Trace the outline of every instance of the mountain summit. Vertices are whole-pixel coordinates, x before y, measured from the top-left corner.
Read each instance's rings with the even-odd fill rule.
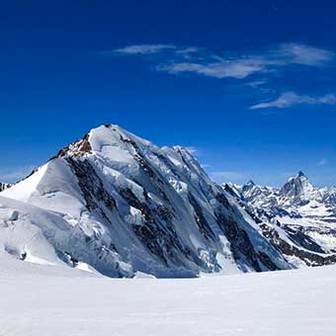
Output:
[[[133,277],[139,272],[161,277],[194,277],[201,273],[221,272],[226,273],[285,269],[293,267],[281,254],[260,232],[255,220],[246,213],[228,193],[211,181],[192,154],[182,147],[166,147],[160,148],[145,140],[128,132],[117,125],[103,125],[91,131],[81,139],[60,150],[57,155],[27,178],[0,194],[1,213],[0,221],[5,224],[1,227],[0,250],[19,259],[42,264],[65,265],[95,270],[110,277]]]

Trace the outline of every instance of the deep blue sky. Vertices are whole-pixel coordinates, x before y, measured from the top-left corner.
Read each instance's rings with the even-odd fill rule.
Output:
[[[32,167],[41,164],[57,152],[59,148],[80,137],[89,129],[103,123],[115,123],[159,145],[179,144],[195,148],[199,158],[209,173],[219,181],[231,180],[240,183],[250,178],[261,184],[279,184],[301,169],[317,184],[336,184],[336,139],[335,135],[336,115],[336,4],[332,1],[232,1],[176,1],[98,1],[22,1],[1,2],[0,19],[0,109],[1,113],[0,152],[0,180],[13,180]]]

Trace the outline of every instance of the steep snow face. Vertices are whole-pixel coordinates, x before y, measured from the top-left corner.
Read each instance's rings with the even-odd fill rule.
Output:
[[[17,259],[31,264],[56,266],[65,268],[67,264],[77,268],[78,262],[71,258],[70,252],[79,245],[84,244],[86,236],[77,228],[69,226],[63,215],[44,210],[26,203],[21,202],[0,196],[0,254],[1,264],[5,267],[6,260],[8,261]],[[97,257],[92,253],[92,258]],[[88,255],[91,252],[87,251]]]
[[[75,268],[81,263],[87,265],[106,275],[114,277],[132,277],[140,271],[158,277],[193,277],[203,273],[221,272],[228,273],[285,269],[292,267],[272,245],[264,238],[258,225],[237,203],[234,198],[210,180],[193,156],[186,149],[177,146],[160,148],[114,125],[105,125],[91,131],[82,139],[61,150],[56,156],[26,179],[1,193],[4,212],[7,217],[2,221],[18,227],[24,218],[26,225],[37,228],[48,253],[31,253],[33,242],[30,235],[20,231],[20,243],[15,244],[16,231],[5,228],[11,250],[18,250],[14,255],[23,260],[30,254],[54,264],[56,259]],[[19,221],[6,218],[14,211],[19,214]],[[48,215],[58,224],[53,226],[48,219]],[[22,209],[23,205],[32,207],[32,211]],[[18,203],[12,204],[9,199],[16,199]]]
[[[245,209],[255,218],[263,232],[265,237],[276,247],[281,250],[287,259],[299,265],[320,265],[336,263],[336,217],[335,188],[318,188],[312,185],[308,178],[301,171],[296,176],[291,178],[279,189],[259,186],[249,183],[241,187],[229,185],[224,186],[225,190],[230,191]]]

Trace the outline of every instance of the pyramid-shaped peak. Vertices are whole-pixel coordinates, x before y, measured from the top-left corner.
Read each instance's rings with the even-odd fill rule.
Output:
[[[242,192],[245,193],[250,191],[253,190],[256,185],[255,184],[253,180],[249,180],[247,183],[242,186]]]
[[[299,170],[297,174],[292,176],[288,178],[288,182],[293,182],[293,184],[296,180],[299,184],[300,183],[304,181],[309,181],[308,177],[305,174],[302,170]]]
[[[255,186],[255,184],[253,180],[251,178],[246,184],[246,186]]]
[[[281,188],[280,193],[281,195],[295,197],[299,197],[309,198],[308,196],[314,192],[314,188],[313,186],[305,174],[300,170],[295,177],[293,177],[289,178],[287,183]]]

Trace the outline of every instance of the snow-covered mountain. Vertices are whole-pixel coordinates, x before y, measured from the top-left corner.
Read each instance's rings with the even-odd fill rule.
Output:
[[[212,182],[189,151],[181,147],[158,147],[114,125],[105,125],[92,130],[82,139],[61,150],[56,156],[25,179],[0,193],[0,253],[28,262],[51,265],[64,265],[98,272],[113,277],[132,277],[140,272],[162,277],[192,277],[202,273],[220,272],[227,273],[287,269],[294,266],[262,235],[262,230],[248,213],[240,207],[234,197]]]
[[[282,252],[286,259],[298,264],[319,265],[331,264],[336,262],[336,187],[320,188],[313,186],[308,178],[300,171],[295,177],[291,177],[281,188],[275,188],[256,185],[251,181],[242,186],[230,184],[224,185],[224,189],[232,195],[259,224],[265,237]]]

